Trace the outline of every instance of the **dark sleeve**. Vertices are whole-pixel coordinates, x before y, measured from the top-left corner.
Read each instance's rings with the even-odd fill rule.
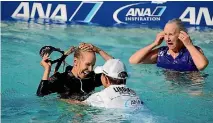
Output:
[[[58,73],[56,73],[53,75],[47,80],[41,80],[37,90],[37,96],[44,96],[52,93],[59,92],[61,90],[62,84],[62,74],[57,72]]]
[[[102,74],[95,74],[95,87],[97,87],[102,86],[101,77]]]

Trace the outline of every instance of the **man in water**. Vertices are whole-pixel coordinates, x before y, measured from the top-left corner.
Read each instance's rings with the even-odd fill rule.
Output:
[[[102,107],[109,108],[137,108],[141,107],[143,102],[140,99],[136,94],[135,91],[134,91],[126,86],[126,80],[128,76],[126,70],[125,65],[118,59],[110,59],[102,66],[96,67],[94,71],[97,74],[102,74],[101,77],[101,81],[105,89],[99,92],[93,94],[88,98],[84,101],[86,103],[92,106]]]
[[[98,87],[102,85],[101,80],[101,74],[95,74],[93,71],[93,65],[94,67],[96,61],[96,57],[95,53],[97,53],[102,56],[104,60],[112,59],[112,57],[102,50],[91,44],[82,43],[77,49],[72,48],[70,49],[70,53],[74,52],[74,55],[73,66],[71,66],[69,70],[67,70],[63,73],[55,72],[49,79],[49,75],[51,70],[51,64],[49,61],[49,57],[48,59],[49,54],[45,54],[42,59],[41,64],[44,68],[44,71],[42,79],[38,87],[37,92],[37,96],[44,96],[53,93],[58,93],[60,98],[66,99],[70,99],[82,101],[86,99],[96,87]]]
[[[208,64],[208,60],[205,56],[200,48],[196,46],[194,46],[191,40],[189,35],[188,35],[184,26],[180,19],[173,19],[168,22],[165,26],[164,31],[158,34],[154,42],[151,44],[139,50],[130,57],[129,62],[132,64],[146,63],[150,64],[157,63],[157,66],[160,67],[177,71],[195,71],[202,70],[206,68]],[[163,46],[159,48],[155,48],[158,46],[165,40],[167,45],[168,46]]]

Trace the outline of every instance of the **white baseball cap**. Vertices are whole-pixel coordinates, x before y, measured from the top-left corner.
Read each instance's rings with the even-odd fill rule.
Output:
[[[126,68],[124,64],[118,59],[111,59],[107,60],[103,66],[97,66],[94,70],[95,73],[97,74],[102,73],[110,77],[118,79],[126,79],[128,76],[126,72]],[[120,72],[121,73],[124,72],[126,73],[126,76],[121,76]]]

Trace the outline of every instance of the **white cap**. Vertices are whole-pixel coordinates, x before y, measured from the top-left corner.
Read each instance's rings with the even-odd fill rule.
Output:
[[[118,59],[110,59],[108,60],[107,60],[103,66],[97,66],[94,70],[94,72],[98,74],[98,73],[102,73],[110,77],[118,79],[126,79],[127,77],[128,76],[123,77],[118,75],[122,72],[126,72],[126,68],[124,64]]]

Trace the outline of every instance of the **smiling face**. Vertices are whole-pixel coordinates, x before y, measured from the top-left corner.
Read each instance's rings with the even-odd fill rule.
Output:
[[[178,38],[180,31],[177,25],[178,24],[173,23],[170,23],[166,24],[166,25],[164,29],[165,36],[164,37],[164,38],[166,42],[166,43],[170,50],[178,50],[178,49],[182,44],[182,43]]]
[[[77,59],[75,56],[74,61],[74,68],[75,66],[77,76],[81,79],[85,78],[85,76],[86,78],[88,74],[92,71],[96,61],[96,57],[94,52],[88,52],[84,51],[86,52],[81,52],[81,54]]]

